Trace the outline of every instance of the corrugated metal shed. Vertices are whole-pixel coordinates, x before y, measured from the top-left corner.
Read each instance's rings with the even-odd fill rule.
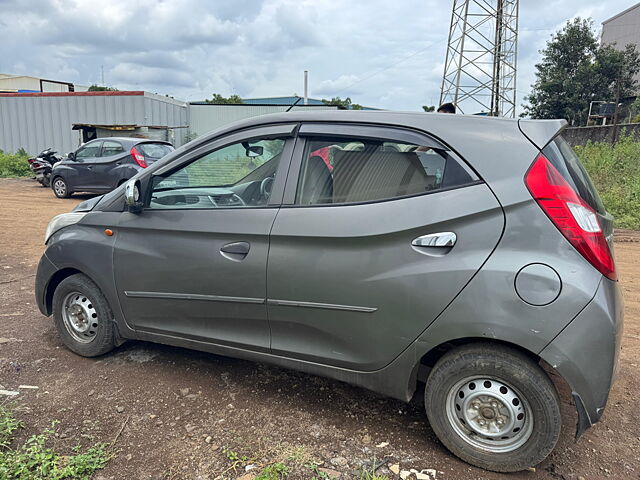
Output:
[[[82,92],[7,94],[0,94],[0,149],[11,153],[23,147],[29,154],[36,154],[45,148],[52,147],[60,153],[67,153],[77,148],[80,143],[80,133],[72,128],[74,124],[122,125],[159,126],[174,128],[176,146],[182,145],[187,128],[187,105],[183,102],[142,91],[123,91],[121,92]]]
[[[243,119],[271,113],[285,112],[291,105],[263,105],[241,104],[227,104],[219,105],[200,102],[189,103],[189,114],[190,134],[194,136],[199,136],[207,133],[229,123]],[[296,105],[290,111],[296,111],[312,109],[315,110],[337,110],[336,106],[323,105]]]

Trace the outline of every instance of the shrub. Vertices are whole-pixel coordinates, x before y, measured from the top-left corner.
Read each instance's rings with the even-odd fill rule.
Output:
[[[615,218],[615,226],[619,227],[640,230],[640,141],[624,134],[614,146],[606,142],[588,143],[584,146],[575,147],[576,152],[588,171],[607,209]]]
[[[23,177],[31,175],[31,171],[27,159],[30,157],[24,149],[20,149],[14,154],[6,153],[0,150],[0,177]]]

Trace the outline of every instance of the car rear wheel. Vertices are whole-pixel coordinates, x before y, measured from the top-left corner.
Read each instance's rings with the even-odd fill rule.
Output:
[[[425,391],[425,408],[432,428],[444,445],[453,453],[470,464],[489,470],[504,472],[519,471],[538,464],[552,451],[559,437],[561,428],[561,417],[557,393],[549,378],[537,364],[520,352],[501,345],[487,344],[472,344],[455,349],[447,353],[437,362],[428,379]]]
[[[59,198],[67,198],[73,193],[69,191],[68,186],[62,177],[56,177],[51,185],[55,195]]]
[[[53,317],[57,331],[65,345],[74,352],[82,356],[89,357],[99,356],[108,352],[115,347],[115,331],[112,311],[105,297],[95,283],[83,274],[77,274],[66,278],[56,288],[53,298]]]

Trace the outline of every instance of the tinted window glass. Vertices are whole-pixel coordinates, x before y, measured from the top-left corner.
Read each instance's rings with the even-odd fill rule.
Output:
[[[584,167],[570,145],[561,136],[557,136],[543,151],[543,153],[565,179],[589,206],[599,213],[604,214],[606,211],[597,191]]]
[[[285,143],[285,139],[269,139],[237,143],[212,152],[197,159],[162,177],[154,177],[154,186],[150,204],[150,208],[195,208],[252,207],[266,205],[269,200],[277,169]]]
[[[86,158],[97,157],[99,153],[102,142],[96,142],[87,145],[79,150],[76,154],[76,158]]]
[[[124,149],[120,143],[113,141],[108,141],[104,140],[103,145],[101,156],[106,157],[116,155],[124,152]]]
[[[145,157],[149,157],[155,159],[159,159],[166,155],[174,150],[172,146],[164,144],[158,143],[142,143],[144,144],[139,144],[136,148],[140,150]]]
[[[420,145],[370,139],[320,138],[309,138],[306,143],[301,177],[297,194],[297,203],[306,205],[376,201],[427,193],[443,188],[471,183],[476,179],[456,162],[447,152]]]

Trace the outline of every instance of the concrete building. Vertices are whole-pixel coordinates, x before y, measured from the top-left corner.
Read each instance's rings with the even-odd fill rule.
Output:
[[[114,92],[54,92],[32,93],[0,93],[0,149],[11,153],[23,148],[30,154],[36,154],[46,148],[51,147],[64,154],[76,149],[80,144],[93,138],[109,136],[139,136],[170,141],[177,146],[183,145],[187,130],[187,104],[173,99],[141,91],[118,91]]]
[[[602,24],[602,29],[601,40],[603,44],[615,44],[616,48],[623,49],[629,44],[634,44],[639,52],[640,50],[640,3],[638,3],[606,20]],[[635,78],[640,82],[640,72]]]

